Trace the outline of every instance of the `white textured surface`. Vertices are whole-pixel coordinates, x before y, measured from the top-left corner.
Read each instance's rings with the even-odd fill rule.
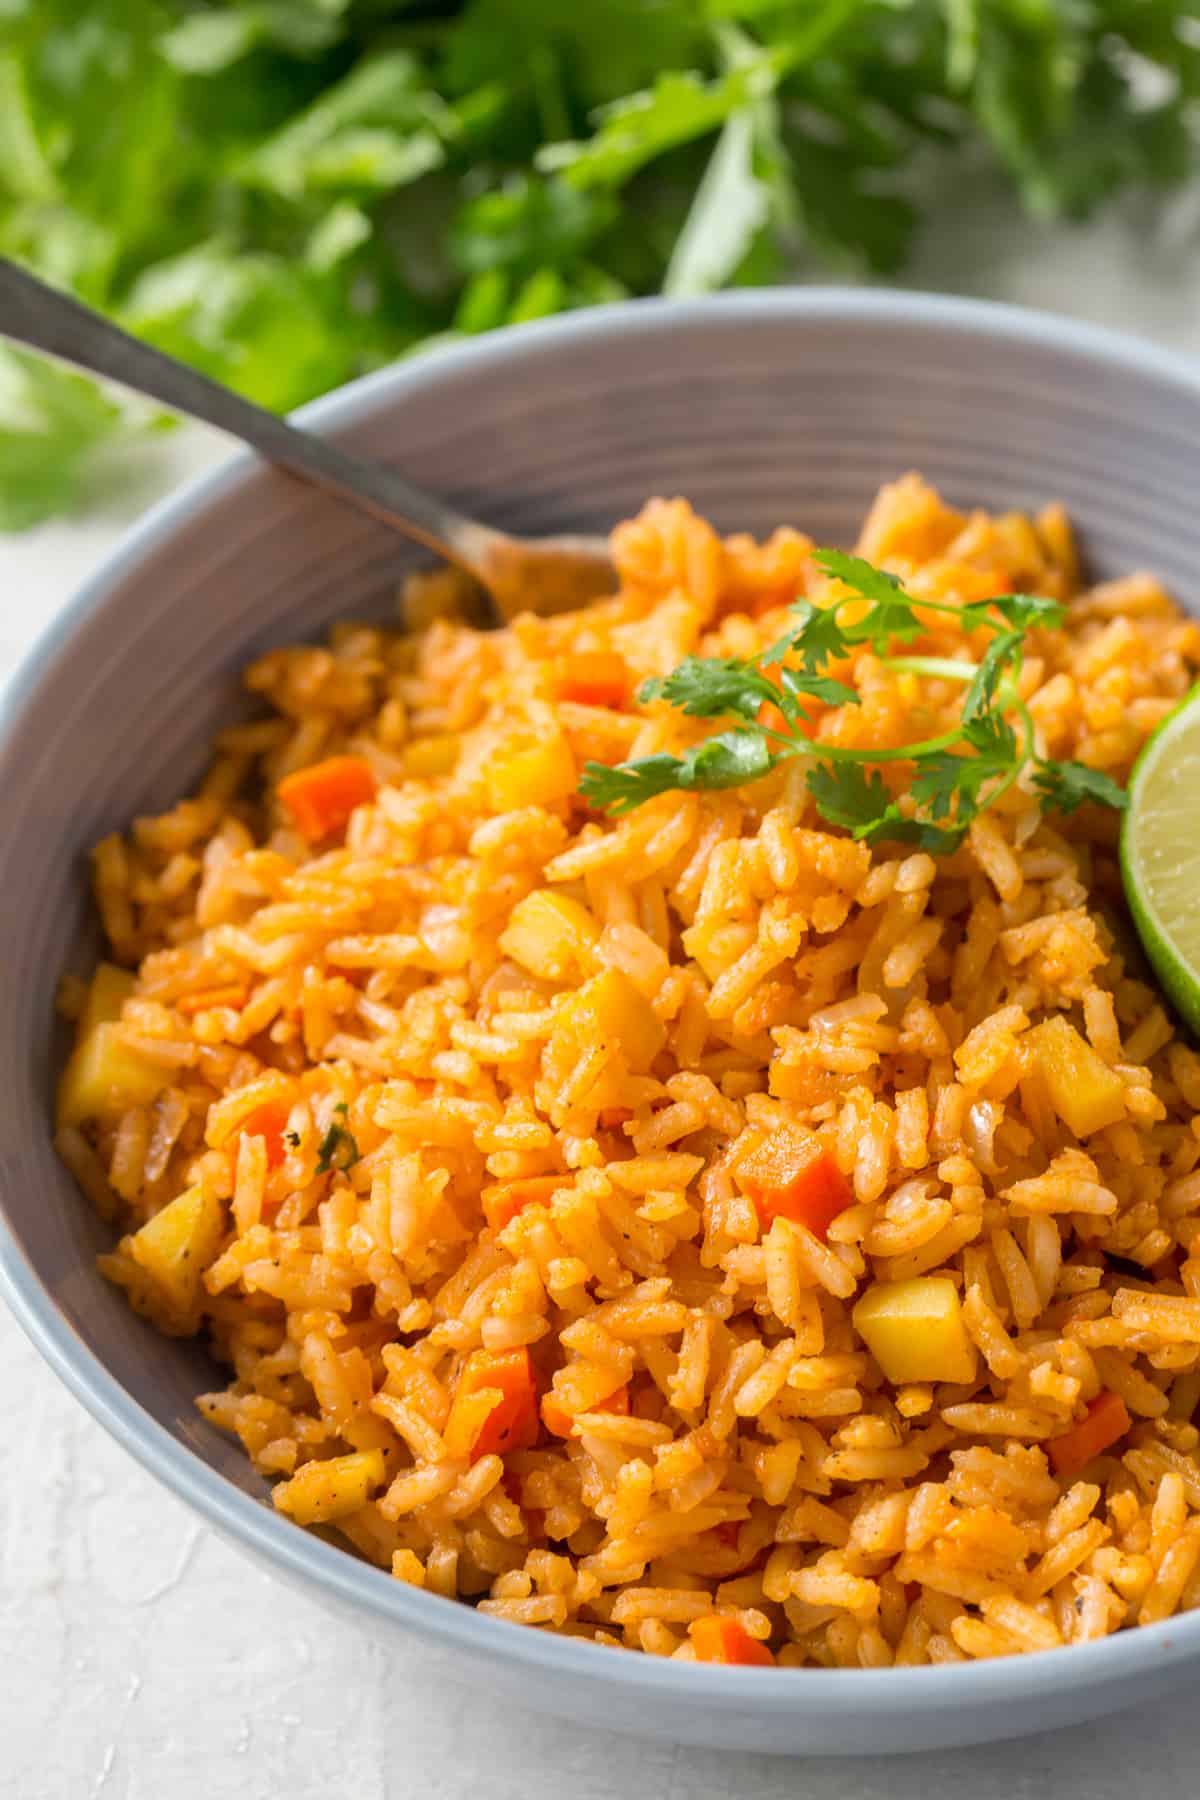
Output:
[[[7,1315],[0,1315],[0,1751],[0,1794],[33,1800],[251,1800],[333,1793],[348,1800],[467,1800],[535,1800],[553,1795],[598,1800],[632,1791],[653,1800],[777,1800],[801,1791],[812,1799],[919,1800],[971,1790],[975,1800],[1022,1800],[1050,1791],[1066,1800],[1153,1800],[1194,1789],[1200,1757],[1200,1718],[1177,1702],[1074,1731],[979,1751],[902,1759],[791,1764],[646,1745],[521,1714],[457,1687],[452,1663],[417,1644],[397,1648],[337,1620],[243,1561],[117,1449],[47,1372]],[[917,282],[1042,305],[1141,330],[1161,342],[1200,352],[1200,256],[1116,226],[1060,238],[1008,228],[981,204],[965,226],[925,247]],[[0,677],[147,500],[212,461],[222,448],[214,435],[190,430],[173,437],[155,465],[87,518],[0,545]]]

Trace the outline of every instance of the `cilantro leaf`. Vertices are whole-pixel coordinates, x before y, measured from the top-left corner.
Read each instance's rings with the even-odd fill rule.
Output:
[[[978,771],[982,766],[977,758],[967,757],[952,751],[929,753],[922,759],[910,787],[910,793],[918,805],[927,806],[933,821],[940,821],[952,816],[965,791],[972,799],[977,791]]]
[[[644,703],[656,699],[666,700],[688,716],[712,718],[730,714],[749,722],[756,721],[764,703],[775,704],[790,723],[808,717],[801,704],[805,698],[817,699],[828,705],[859,704],[859,696],[853,688],[827,677],[789,668],[778,670],[778,682],[769,678],[757,657],[752,662],[737,658],[704,658],[689,655],[669,676],[643,682],[637,697]]]
[[[986,766],[989,774],[1001,773],[1013,764],[1018,754],[1016,733],[1005,717],[998,712],[988,711],[962,723],[962,737],[976,752],[975,763]]]
[[[807,673],[816,673],[829,662],[844,659],[853,645],[839,624],[835,607],[820,608],[801,598],[788,609],[797,618],[797,625],[757,658],[761,666],[767,667],[781,662],[788,656],[794,654],[800,657],[803,670]]]
[[[738,729],[712,736],[689,748],[681,758],[662,753],[613,766],[592,761],[585,765],[578,790],[587,801],[620,816],[658,794],[676,790],[729,788],[753,781],[770,772],[780,759],[761,730]]]
[[[1128,803],[1127,791],[1102,772],[1076,761],[1051,762],[1039,760],[1034,771],[1033,784],[1039,795],[1047,805],[1060,812],[1069,813],[1089,801],[1124,811]]]
[[[1013,757],[964,756],[952,751],[928,753],[919,758],[909,791],[918,808],[927,809],[927,822],[941,830],[947,847],[953,848],[964,836],[972,820],[986,803],[985,792],[989,784],[1008,773],[1013,765]],[[935,848],[934,843],[926,842],[922,847]]]
[[[988,712],[994,702],[1001,680],[1010,670],[1019,667],[1021,649],[1024,639],[1024,629],[1015,628],[994,637],[982,657],[963,701],[962,718],[965,725],[977,720]]]
[[[971,630],[980,625],[996,625],[992,613],[998,613],[1010,625],[1024,630],[1033,625],[1055,628],[1062,626],[1066,616],[1066,610],[1060,603],[1044,597],[1016,594],[1009,594],[970,604],[962,607],[962,622],[964,630]]]
[[[863,620],[846,631],[849,642],[870,642],[879,653],[885,651],[890,640],[911,641],[921,635],[921,627],[912,608],[914,604],[899,578],[855,555],[827,549],[813,552],[813,561],[828,575],[839,580],[854,592],[873,603]]]
[[[775,50],[763,48],[752,58],[708,83],[692,71],[667,71],[659,75],[651,88],[625,97],[599,110],[597,133],[589,140],[548,145],[535,158],[536,167],[545,172],[563,171],[570,182],[579,187],[624,185],[641,167],[679,145],[710,135],[746,104],[770,92],[776,84],[784,58]]]
[[[894,804],[887,815],[875,825],[858,835],[871,846],[883,842],[908,844],[936,855],[949,855],[960,846],[967,832],[967,823],[963,822],[941,825],[924,818],[903,816]]]
[[[281,0],[247,0],[232,11],[192,13],[183,18],[160,36],[159,47],[164,58],[180,72],[192,75],[213,75],[230,67],[264,44],[280,43],[295,53],[314,54],[336,45],[342,28],[339,17],[345,10],[344,0]]]
[[[812,560],[824,573],[838,580],[858,594],[878,604],[889,605],[903,599],[905,592],[901,580],[890,572],[880,569],[861,557],[834,549],[816,549],[812,554]]]
[[[858,836],[876,827],[891,811],[894,805],[891,793],[878,769],[869,771],[859,762],[836,762],[831,764],[820,764],[808,771],[805,781],[822,814],[829,822],[843,826]]]
[[[770,192],[755,168],[756,121],[752,109],[744,106],[727,118],[675,245],[663,279],[663,293],[674,298],[706,293],[725,284],[747,257],[770,215]]]
[[[365,192],[395,190],[443,163],[446,142],[457,133],[456,117],[438,95],[424,88],[421,68],[413,56],[399,49],[365,59],[241,161],[237,171],[243,183],[289,197],[344,188]]]
[[[637,695],[642,702],[661,697],[689,716],[714,717],[732,713],[749,721],[754,719],[765,701],[778,701],[777,688],[750,663],[736,658],[704,658],[689,656],[668,677],[644,682]]]
[[[317,1174],[348,1170],[359,1160],[360,1154],[357,1142],[353,1135],[338,1119],[338,1114],[344,1119],[348,1114],[348,1105],[342,1101],[333,1108],[334,1117],[320,1144],[316,1170]]]
[[[856,839],[872,845],[882,842],[908,843],[936,854],[947,854],[957,848],[965,833],[966,821],[943,822],[962,793],[956,784],[957,764],[971,762],[968,758],[938,757],[924,757],[920,766],[928,772],[909,785],[913,800],[932,800],[931,815],[927,818],[906,816],[877,769],[868,773],[861,763],[821,764],[809,771],[806,782],[824,819],[850,830]]]
[[[783,667],[779,674],[780,685],[786,694],[798,702],[804,698],[816,699],[829,706],[837,706],[846,704],[859,705],[861,701],[858,692],[846,684],[829,677]],[[779,702],[786,714],[787,708],[783,702]]]
[[[598,238],[619,221],[619,207],[607,192],[575,188],[561,178],[545,178],[521,174],[509,177],[503,184],[467,200],[458,213],[451,242],[456,267],[470,275],[503,270],[513,277],[524,277],[540,269],[571,262],[590,253]]]
[[[663,752],[650,756],[631,760],[615,766],[592,760],[585,764],[579,783],[579,793],[590,804],[619,816],[633,810],[655,796],[687,786],[685,760]]]
[[[685,758],[690,773],[686,786],[700,788],[729,788],[758,779],[769,772],[779,759],[760,730],[735,730],[712,737],[690,750]]]

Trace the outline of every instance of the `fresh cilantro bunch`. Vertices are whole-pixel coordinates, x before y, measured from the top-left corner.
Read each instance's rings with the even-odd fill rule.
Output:
[[[772,281],[811,262],[891,271],[901,266],[939,164],[991,164],[1037,217],[1075,219],[1120,192],[1169,185],[1195,169],[1200,33],[1188,0],[473,0],[0,0],[0,253],[25,261],[147,339],[279,410],[431,342],[618,297]],[[100,454],[145,418],[60,371],[0,352],[0,523],[27,524],[89,493]]]
[[[752,659],[689,657],[667,677],[642,684],[640,701],[665,700],[690,717],[740,721],[675,756],[665,752],[613,766],[589,761],[579,787],[589,803],[620,816],[665,791],[738,787],[797,757],[806,765],[806,783],[823,818],[871,844],[889,840],[944,854],[957,848],[977,814],[997,801],[1027,770],[1044,806],[1070,813],[1087,799],[1122,809],[1127,796],[1109,777],[1078,762],[1046,759],[1036,749],[1033,721],[1019,691],[1026,634],[1032,626],[1061,626],[1064,610],[1048,599],[1015,594],[966,605],[913,600],[896,577],[855,556],[826,549],[813,554],[816,565],[850,591],[821,608],[802,598],[789,609],[794,622],[783,637]],[[893,670],[966,685],[957,725],[937,736],[894,748],[855,748],[815,742],[801,727],[813,724],[805,699],[836,706],[861,704],[859,693],[827,672],[864,645]],[[993,634],[979,662],[893,652],[924,634],[917,609],[952,615],[966,633],[986,628]],[[910,765],[906,803],[895,798],[881,771],[889,762]],[[842,622],[850,603],[857,617]]]

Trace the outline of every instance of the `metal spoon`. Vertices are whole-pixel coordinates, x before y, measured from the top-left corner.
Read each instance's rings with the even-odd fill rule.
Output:
[[[513,537],[468,517],[412,485],[386,465],[352,456],[331,442],[257,406],[202,373],[132,337],[93,310],[44,283],[7,259],[0,258],[0,336],[121,384],[173,410],[216,427],[243,441],[279,468],[356,507],[442,555],[479,581],[504,621],[523,611],[550,613],[571,609],[614,589],[615,583],[606,540],[583,536]]]

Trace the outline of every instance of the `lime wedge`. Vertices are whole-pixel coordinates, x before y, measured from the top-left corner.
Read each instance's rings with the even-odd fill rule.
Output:
[[[1198,686],[1149,738],[1133,770],[1129,785],[1129,801],[1122,825],[1120,855],[1125,894],[1144,949],[1169,999],[1193,1033],[1200,1036],[1200,690]]]

